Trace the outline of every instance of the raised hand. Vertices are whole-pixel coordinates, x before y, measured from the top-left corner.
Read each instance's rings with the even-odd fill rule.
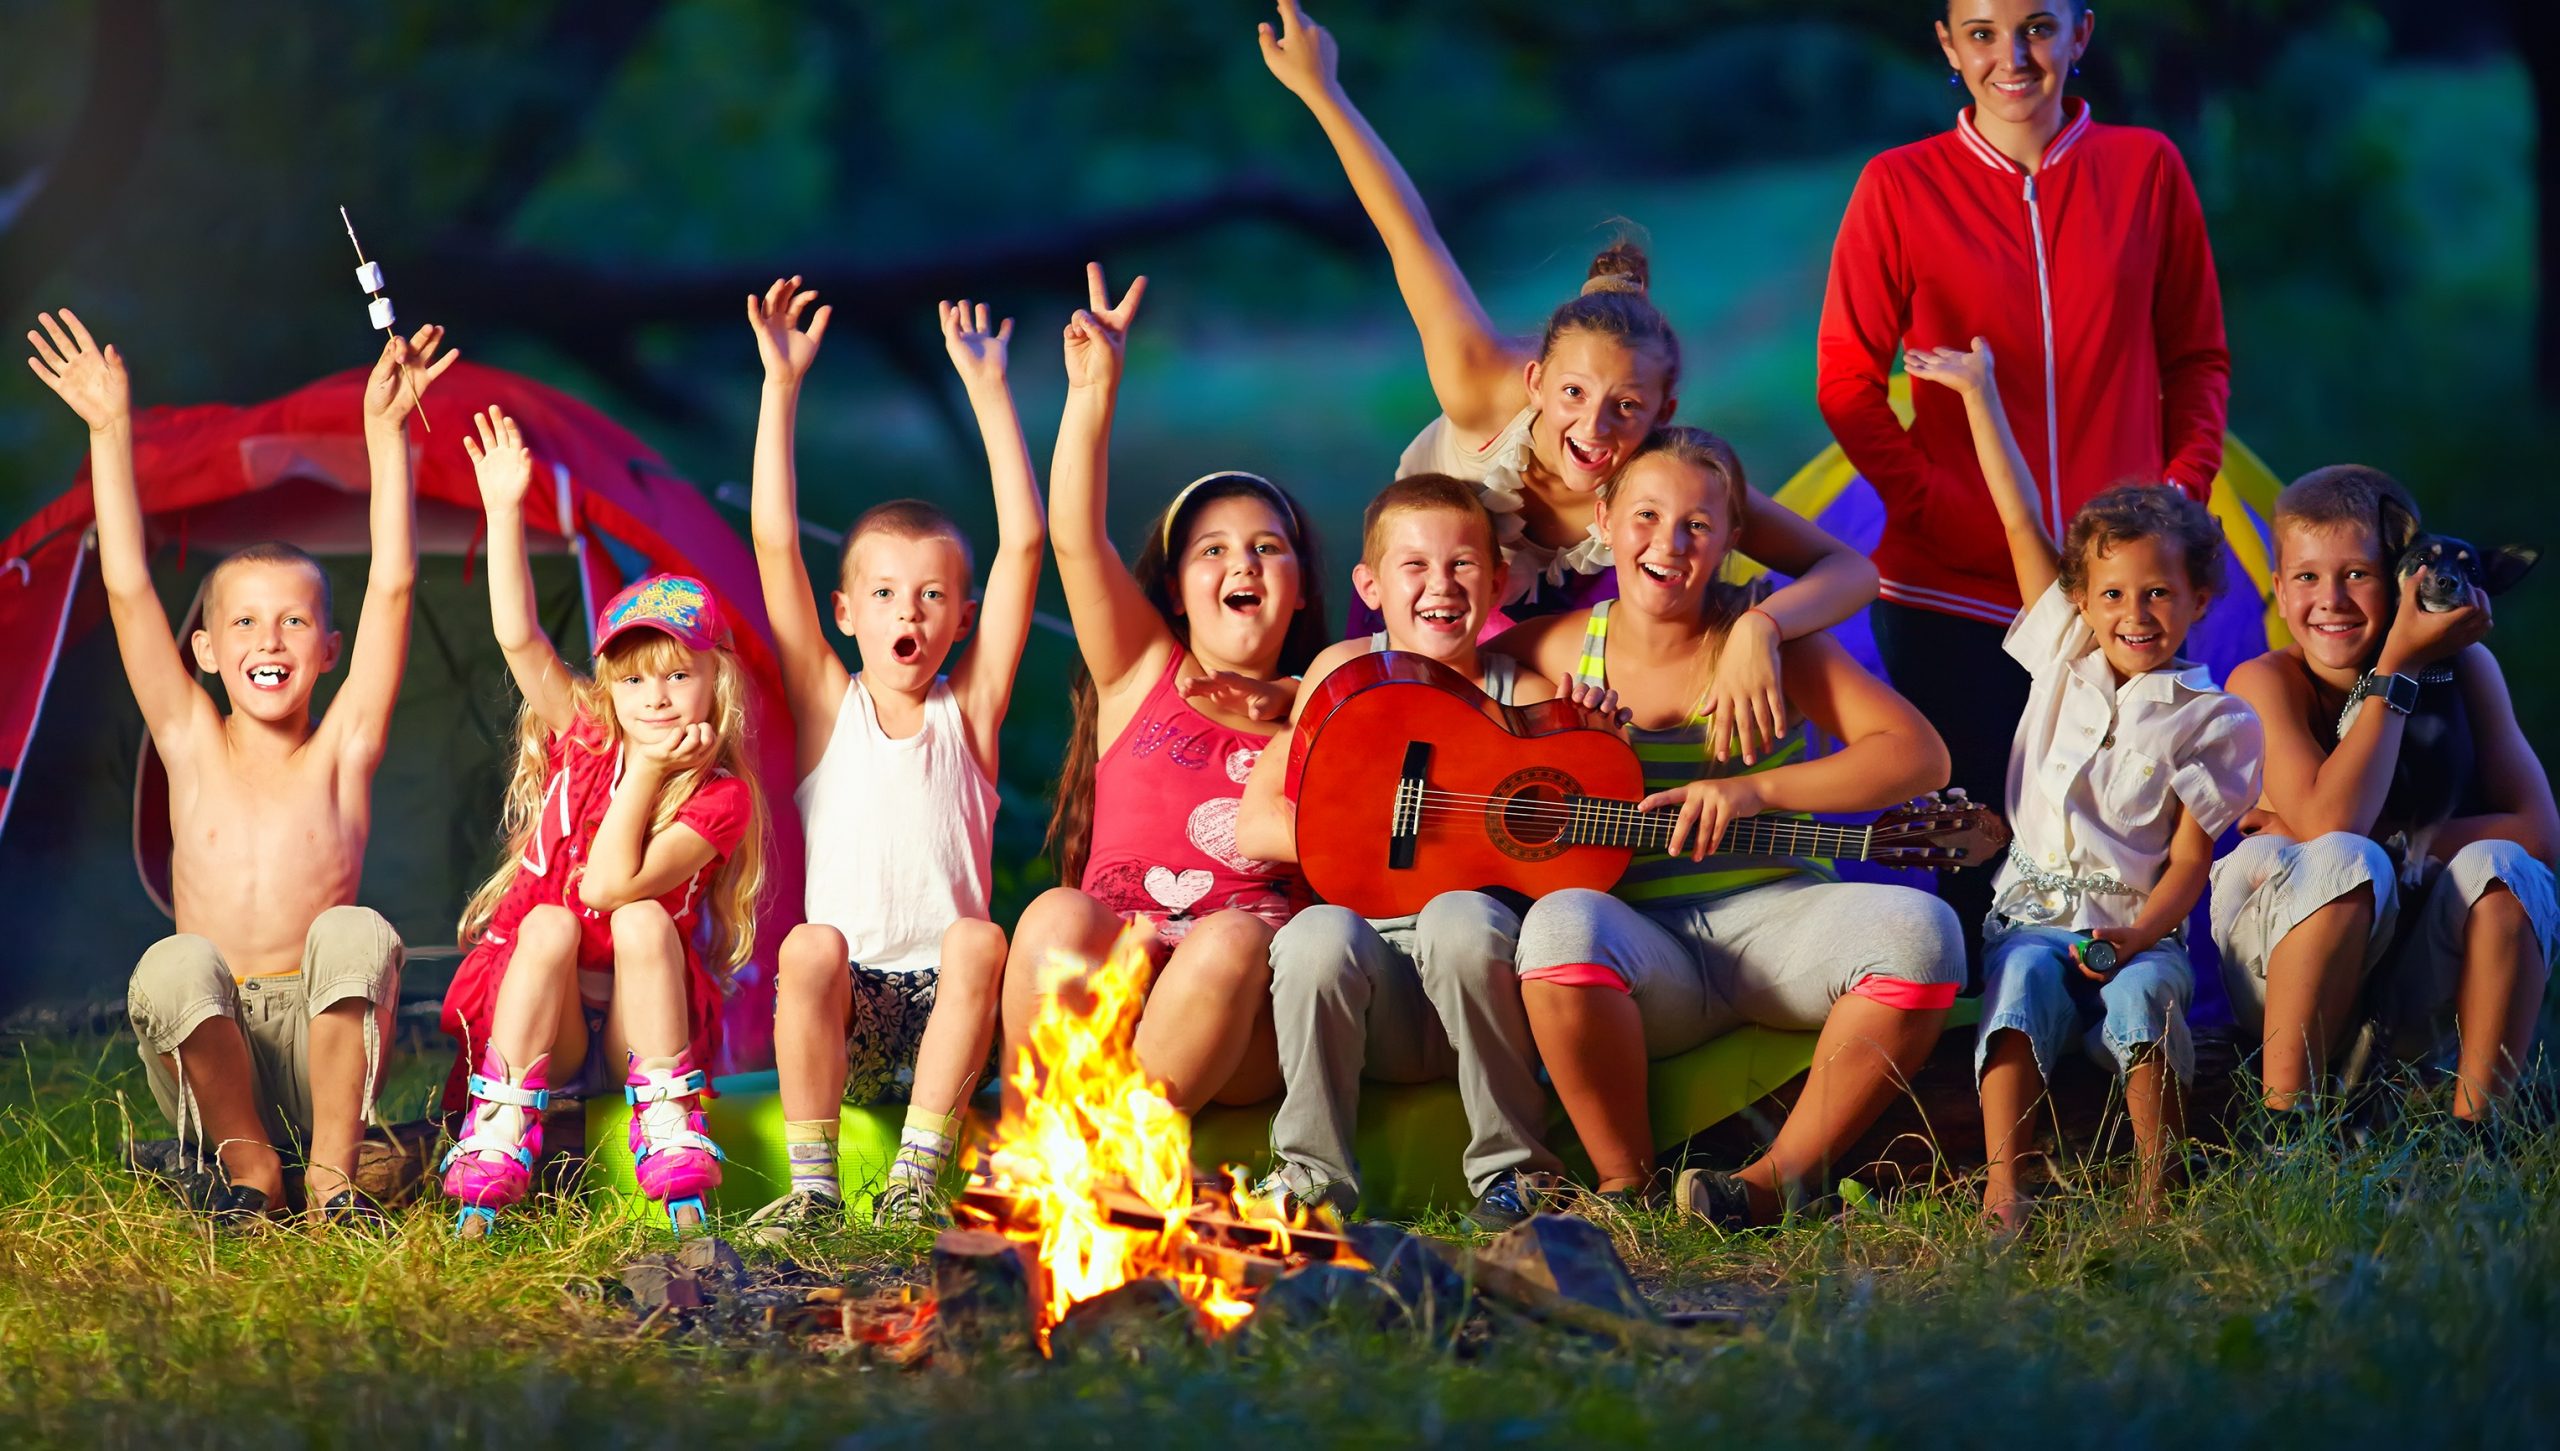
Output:
[[[1290,92],[1309,102],[1331,91],[1336,84],[1337,46],[1327,30],[1310,19],[1297,0],[1278,0],[1280,23],[1277,30],[1267,21],[1258,27],[1262,56],[1272,73]]]
[[[519,510],[531,479],[531,457],[515,421],[494,407],[472,416],[478,437],[464,436],[464,447],[472,460],[485,510],[493,514]]]
[[[460,356],[458,350],[444,352],[440,358],[436,356],[446,334],[441,325],[428,324],[407,339],[390,334],[368,380],[362,402],[368,423],[399,423],[411,406],[411,388],[421,401],[426,391]]]
[[[1988,339],[1976,337],[1970,350],[1944,348],[1907,350],[1905,357],[1906,371],[1913,380],[1938,383],[1967,398],[1989,394],[1994,388],[1994,361]]]
[[[637,747],[633,755],[637,763],[663,780],[710,765],[716,754],[718,742],[717,729],[708,721],[693,723],[654,742]]]
[[[937,303],[947,353],[965,384],[972,388],[1001,385],[1005,382],[1012,319],[1004,319],[994,331],[989,332],[987,305],[963,299],[957,303],[941,302]]]
[[[2402,582],[2400,604],[2375,665],[2382,673],[2397,673],[2437,664],[2486,639],[2493,625],[2489,598],[2476,586],[2466,587],[2466,603],[2450,611],[2432,612],[2419,608],[2420,587],[2430,568],[2414,571]]]
[[[1110,304],[1102,265],[1095,261],[1087,267],[1089,306],[1076,312],[1064,330],[1064,355],[1071,389],[1111,387],[1117,384],[1123,364],[1126,334],[1137,313],[1147,285],[1145,276],[1136,277],[1116,305]]]
[[[821,306],[807,316],[805,330],[801,327],[804,315],[819,295],[814,289],[803,289],[801,277],[776,280],[761,297],[750,293],[746,302],[747,317],[754,331],[768,381],[799,385],[817,355],[831,312],[830,306]]]
[[[60,310],[60,323],[49,313],[39,313],[42,335],[32,329],[26,334],[36,353],[28,360],[31,370],[85,421],[93,433],[130,420],[130,389],[123,361],[114,346],[100,346],[68,308]]]

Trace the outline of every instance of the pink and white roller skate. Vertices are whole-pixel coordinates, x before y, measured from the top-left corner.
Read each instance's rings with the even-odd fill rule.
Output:
[[[470,1239],[494,1230],[496,1210],[520,1202],[530,1191],[533,1169],[542,1152],[542,1116],[549,1103],[547,1080],[548,1054],[536,1057],[519,1076],[510,1076],[503,1056],[493,1046],[485,1049],[480,1072],[468,1076],[470,1101],[464,1134],[440,1164],[443,1194],[462,1202],[457,1215],[456,1234]]]
[[[707,1134],[705,1119],[698,1106],[706,1078],[685,1052],[672,1058],[632,1058],[624,1092],[631,1107],[629,1138],[637,1183],[645,1196],[662,1203],[674,1232],[679,1236],[702,1225],[708,1216],[703,1193],[721,1182],[722,1151]]]

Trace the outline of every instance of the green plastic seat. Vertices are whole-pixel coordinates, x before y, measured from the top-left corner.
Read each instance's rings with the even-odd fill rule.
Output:
[[[767,1071],[714,1079],[715,1096],[703,1103],[707,1131],[724,1153],[722,1181],[706,1198],[712,1214],[748,1214],[788,1191],[790,1174],[777,1073]],[[629,1105],[619,1096],[598,1096],[585,1102],[585,1129],[589,1155],[585,1183],[589,1198],[601,1206],[616,1205],[643,1217],[657,1217],[660,1211],[638,1191],[628,1139]],[[840,1111],[839,1178],[849,1210],[864,1217],[897,1151],[905,1106],[847,1106]]]

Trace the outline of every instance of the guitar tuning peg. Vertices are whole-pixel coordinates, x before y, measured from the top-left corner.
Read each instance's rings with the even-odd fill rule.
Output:
[[[1961,805],[1967,803],[1969,799],[1964,788],[1958,787],[1949,787],[1944,794],[1945,799],[1952,803]]]

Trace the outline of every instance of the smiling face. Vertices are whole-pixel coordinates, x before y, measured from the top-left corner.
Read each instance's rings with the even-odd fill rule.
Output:
[[[2282,618],[2309,662],[2329,675],[2345,677],[2360,673],[2379,651],[2395,610],[2396,594],[2376,530],[2358,525],[2314,523],[2280,519],[2275,528],[2277,551],[2277,598]]]
[[[2170,665],[2190,630],[2210,600],[2189,578],[2184,553],[2176,542],[2163,536],[2151,535],[2088,546],[2082,592],[2075,602],[2085,624],[2096,634],[2104,658],[2121,679]]]
[[[1286,521],[1269,501],[1255,495],[1238,493],[1215,499],[1194,510],[1173,566],[1176,611],[1188,621],[1189,644],[1194,651],[1242,673],[1267,673],[1275,666],[1302,600],[1301,563],[1289,539]]]
[[[2020,128],[2057,124],[2069,75],[2090,43],[2096,15],[2077,0],[1951,0],[1948,17],[1937,24],[1938,37],[1947,62],[1961,77],[1977,109],[1977,119],[1989,118]]]
[[[970,556],[960,542],[942,533],[918,536],[876,530],[858,537],[848,552],[835,606],[837,626],[857,642],[864,672],[888,688],[914,694],[928,689],[958,642],[974,624],[977,606],[970,598]]]
[[[1507,573],[1484,514],[1444,508],[1405,508],[1380,520],[1375,557],[1355,567],[1354,584],[1364,602],[1381,613],[1390,648],[1418,653],[1471,672],[1478,637],[1492,608],[1504,591]]]
[[[235,560],[218,567],[207,588],[203,625],[191,638],[199,668],[219,677],[234,710],[266,724],[288,723],[307,714],[317,679],[336,664],[341,637],[328,626],[325,581],[315,566],[307,563]]]
[[[717,677],[715,662],[659,630],[642,627],[614,640],[597,664],[598,677],[607,687],[620,733],[628,742],[653,746],[691,725],[712,719],[716,703]]]
[[[1714,471],[1664,452],[1655,452],[1630,463],[1600,507],[1601,531],[1615,552],[1620,597],[1625,606],[1662,619],[1699,617],[1705,592],[1732,543],[1736,529],[1736,503],[1724,478]]]
[[[1538,411],[1530,437],[1538,461],[1572,493],[1595,491],[1637,448],[1651,429],[1671,415],[1675,402],[1666,386],[1667,360],[1608,336],[1577,329],[1558,336],[1544,359],[1528,364],[1525,384]]]

